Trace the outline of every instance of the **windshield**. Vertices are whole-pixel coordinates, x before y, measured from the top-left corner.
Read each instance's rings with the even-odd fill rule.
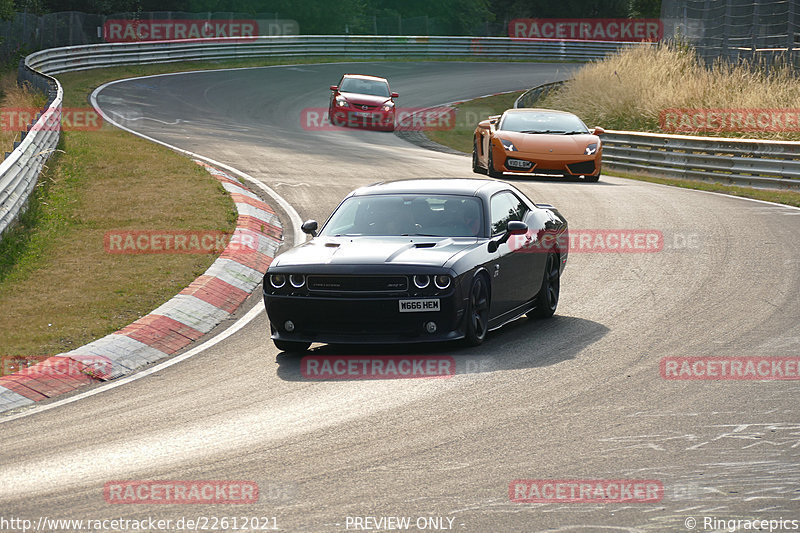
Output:
[[[388,85],[385,81],[361,79],[362,78],[344,78],[339,87],[339,92],[346,92],[377,96],[385,97],[389,97],[390,93]]]
[[[336,210],[320,233],[321,236],[421,236],[444,237],[474,237],[484,235],[484,226],[480,200],[470,196],[413,194],[381,195],[358,196],[349,198]]]
[[[579,118],[572,114],[554,113],[516,112],[506,112],[504,115],[498,128],[499,130],[532,133],[545,133],[566,134],[589,133],[588,129],[585,125]]]

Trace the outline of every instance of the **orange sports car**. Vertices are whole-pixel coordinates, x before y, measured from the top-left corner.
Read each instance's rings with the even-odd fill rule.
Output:
[[[584,181],[598,182],[601,170],[602,146],[599,136],[605,131],[597,126],[592,131],[574,114],[562,111],[530,108],[515,108],[507,110],[501,115],[492,116],[478,124],[474,134],[472,162],[474,172],[500,178],[505,172],[570,176],[583,176]]]

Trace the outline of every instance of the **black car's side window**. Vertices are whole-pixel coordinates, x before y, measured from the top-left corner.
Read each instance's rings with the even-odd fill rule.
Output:
[[[494,195],[491,200],[491,213],[492,235],[501,234],[505,232],[509,221],[522,221],[529,209],[526,204],[511,192],[505,191]]]

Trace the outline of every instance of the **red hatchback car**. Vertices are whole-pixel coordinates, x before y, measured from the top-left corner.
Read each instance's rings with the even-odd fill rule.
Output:
[[[384,78],[366,75],[344,74],[338,85],[329,86],[332,92],[329,107],[329,120],[334,125],[393,131],[395,127],[395,103],[393,99],[399,96],[396,92],[391,92],[388,81]]]

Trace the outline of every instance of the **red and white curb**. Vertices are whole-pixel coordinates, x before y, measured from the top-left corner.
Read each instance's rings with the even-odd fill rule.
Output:
[[[238,212],[237,226],[234,235],[247,235],[248,247],[230,244],[208,270],[177,295],[145,316],[122,329],[74,350],[51,357],[16,373],[0,377],[0,413],[66,393],[89,384],[121,377],[177,352],[206,334],[235,311],[257,287],[282,241],[282,226],[272,208],[230,175],[199,160],[195,160],[215,177],[229,193],[234,201]],[[242,241],[231,238],[231,243]]]

